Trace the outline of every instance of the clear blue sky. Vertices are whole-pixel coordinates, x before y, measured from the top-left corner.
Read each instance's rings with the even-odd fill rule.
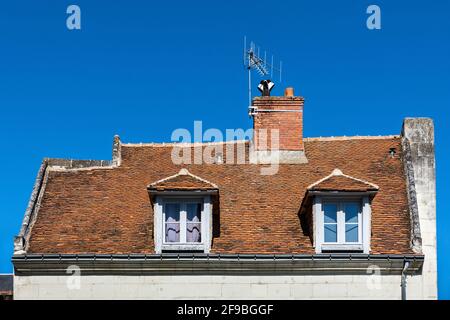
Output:
[[[174,128],[192,128],[194,120],[202,120],[205,128],[250,128],[251,122],[247,115],[246,75],[241,64],[243,35],[247,36],[282,58],[284,66],[284,82],[274,89],[274,94],[281,94],[283,88],[289,85],[306,98],[304,130],[306,136],[399,134],[403,117],[433,117],[436,127],[439,290],[440,298],[450,298],[450,271],[449,203],[445,200],[450,192],[448,162],[450,146],[449,111],[450,103],[450,0],[427,1],[404,0],[388,1],[202,1],[61,1],[28,0],[24,1],[3,1],[0,8],[0,121],[2,182],[0,188],[0,272],[11,272],[12,240],[19,228],[42,157],[110,159],[112,136],[118,133],[125,142],[169,141]],[[370,32],[366,27],[366,7],[377,3],[382,9],[382,30]],[[82,13],[82,31],[69,31],[66,27],[66,7],[71,4],[80,5]]]

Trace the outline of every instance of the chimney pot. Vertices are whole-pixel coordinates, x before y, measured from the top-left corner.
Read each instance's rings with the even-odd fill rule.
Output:
[[[285,94],[284,92],[285,97],[294,97],[294,88],[292,87],[287,87],[285,90]]]

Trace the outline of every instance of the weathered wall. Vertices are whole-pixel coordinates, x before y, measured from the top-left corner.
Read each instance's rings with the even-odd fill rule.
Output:
[[[433,120],[426,118],[408,118],[404,120],[402,136],[408,140],[411,152],[411,159],[414,171],[414,179],[419,216],[421,237],[422,237],[422,250],[425,257],[423,268],[422,285],[423,291],[422,295],[428,299],[437,299],[437,262],[436,239],[436,200],[434,134],[434,129]]]
[[[73,284],[73,278],[66,276],[32,276],[16,277],[14,284],[15,288],[15,299],[397,299],[401,299],[400,275],[344,275],[334,276],[326,275],[304,276],[218,276],[81,276],[80,288],[69,290],[67,285],[68,281]],[[426,298],[422,286],[422,275],[408,276],[408,299],[421,299]]]

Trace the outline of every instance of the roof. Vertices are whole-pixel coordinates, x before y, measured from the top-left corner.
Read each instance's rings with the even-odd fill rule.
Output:
[[[308,231],[299,219],[299,210],[308,188],[338,168],[348,176],[334,176],[322,181],[314,187],[338,184],[344,180],[347,188],[369,188],[375,185],[380,187],[372,202],[372,231],[371,254],[406,254],[413,253],[410,246],[410,220],[405,175],[403,170],[401,138],[397,136],[384,137],[332,138],[316,138],[303,140],[308,163],[300,164],[280,164],[278,173],[274,175],[260,175],[260,169],[268,165],[248,164],[228,164],[225,151],[223,164],[203,164],[175,165],[170,157],[173,145],[151,144],[121,144],[120,149],[120,160],[117,165],[111,165],[81,168],[74,163],[64,166],[54,166],[49,159],[44,180],[40,185],[33,216],[26,248],[26,253],[47,254],[53,253],[64,254],[150,254],[154,253],[153,226],[153,210],[146,187],[164,188],[171,187],[187,187],[217,187],[220,193],[220,201],[214,208],[212,254],[313,254],[314,250]],[[234,148],[244,147],[248,156],[249,142],[226,143]],[[184,148],[207,147],[206,145],[184,145]],[[398,151],[393,158],[389,155],[391,147]],[[180,174],[180,169],[187,169],[190,174]]]

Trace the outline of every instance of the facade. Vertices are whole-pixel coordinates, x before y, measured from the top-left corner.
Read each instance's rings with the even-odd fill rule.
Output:
[[[294,96],[290,87],[282,97],[265,96],[254,98],[251,110],[254,123],[253,139],[213,143],[129,144],[114,138],[112,161],[43,159],[20,232],[15,240],[14,265],[14,294],[16,299],[437,299],[437,285],[434,133],[432,120],[423,118],[406,118],[401,133],[394,136],[305,138],[303,134],[303,98]]]

